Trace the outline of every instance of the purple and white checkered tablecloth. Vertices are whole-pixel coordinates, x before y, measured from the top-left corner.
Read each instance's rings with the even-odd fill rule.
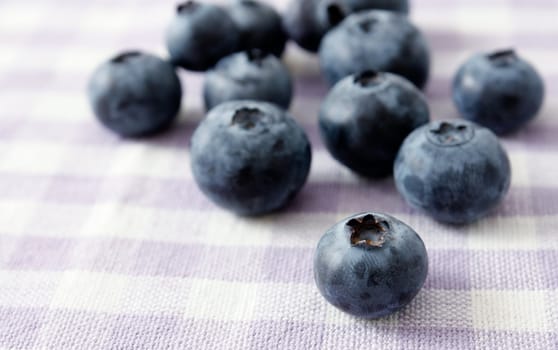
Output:
[[[1,0],[0,5],[0,349],[548,349],[558,349],[558,0],[414,0],[412,19],[424,30],[433,52],[433,73],[426,92],[435,119],[456,117],[449,90],[452,75],[462,61],[476,51],[514,46],[541,70],[549,92],[542,115],[521,132],[503,140],[513,165],[512,190],[494,215],[474,225],[461,228],[443,226],[407,206],[396,192],[392,179],[371,183],[358,178],[332,160],[318,137],[316,122],[318,106],[327,89],[320,78],[316,59],[291,46],[285,59],[296,77],[296,98],[291,112],[310,134],[314,156],[309,182],[285,212],[255,219],[239,218],[215,207],[196,189],[189,167],[188,139],[202,115],[201,75],[180,73],[186,90],[180,120],[172,131],[154,138],[132,141],[120,139],[99,126],[90,112],[83,89],[94,66],[123,48],[142,48],[164,56],[163,31],[174,10],[174,1],[137,0]],[[429,250],[430,272],[423,290],[406,309],[378,322],[355,319],[328,305],[315,288],[312,276],[312,253],[321,234],[339,219],[364,209],[390,212],[417,229]]]

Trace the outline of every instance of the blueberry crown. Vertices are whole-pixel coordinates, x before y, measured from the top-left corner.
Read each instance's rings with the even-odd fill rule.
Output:
[[[114,57],[110,60],[113,63],[120,63],[124,62],[130,58],[139,56],[142,53],[139,51],[127,51],[122,53],[121,53]]]
[[[232,120],[231,125],[237,125],[243,129],[252,129],[260,121],[263,116],[263,112],[257,108],[251,108],[245,107],[237,110],[233,116]]]
[[[242,6],[253,7],[258,7],[260,5],[257,1],[251,0],[241,0],[240,3]]]
[[[384,81],[384,76],[382,73],[371,70],[367,70],[362,72],[354,77],[354,83],[363,87],[367,87],[379,85],[380,83]]]
[[[365,18],[360,21],[359,21],[358,25],[362,32],[368,33],[372,31],[375,26],[378,22],[378,20],[374,18]]]
[[[440,146],[456,146],[461,145],[470,141],[474,134],[473,128],[465,124],[461,124],[449,122],[442,122],[430,126],[427,130],[427,135],[429,140],[433,143]]]
[[[352,219],[345,225],[349,228],[351,234],[350,239],[352,246],[371,247],[382,247],[386,239],[386,235],[390,229],[389,223],[371,214],[367,214],[361,217]]]
[[[269,56],[269,53],[264,51],[260,49],[251,49],[246,51],[246,55],[247,55],[249,61],[254,63],[258,65],[261,65],[265,59],[265,58]]]
[[[339,4],[333,3],[334,4],[330,4],[327,8],[327,15],[328,21],[331,26],[335,26],[343,21],[346,16],[345,12],[343,10]]]
[[[494,64],[498,66],[506,66],[511,64],[517,61],[518,57],[516,53],[513,49],[505,49],[507,50],[503,50],[497,51],[492,53],[487,56],[490,61]]]
[[[198,2],[191,0],[180,4],[178,4],[176,9],[177,13],[190,13],[194,11],[198,8],[200,4]]]

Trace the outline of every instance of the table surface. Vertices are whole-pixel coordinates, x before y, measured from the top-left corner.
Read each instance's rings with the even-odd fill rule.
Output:
[[[433,73],[426,91],[434,119],[457,117],[448,90],[456,67],[475,51],[514,46],[540,69],[547,83],[547,103],[539,118],[519,133],[503,139],[513,166],[512,188],[504,203],[492,216],[470,226],[458,228],[443,226],[405,205],[390,180],[368,182],[358,178],[332,160],[318,137],[316,122],[317,107],[327,90],[320,77],[316,59],[291,46],[285,59],[296,77],[296,97],[291,112],[310,134],[314,157],[309,181],[295,201],[283,212],[256,219],[238,218],[214,206],[197,190],[189,168],[188,140],[202,114],[200,91],[202,75],[181,73],[186,94],[179,122],[170,132],[146,140],[122,140],[101,128],[90,112],[83,90],[95,65],[123,48],[139,48],[165,55],[162,35],[175,6],[173,1],[2,0],[0,10],[0,349],[508,349],[558,349],[558,34],[558,0],[418,0],[413,3],[412,19],[424,30],[433,52]],[[430,252],[430,273],[423,289],[407,309],[379,321],[360,320],[346,315],[327,304],[319,294],[312,280],[312,252],[322,233],[340,218],[365,210],[390,212],[417,229]]]

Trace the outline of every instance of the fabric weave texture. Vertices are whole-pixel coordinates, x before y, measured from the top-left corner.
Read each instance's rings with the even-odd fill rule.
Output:
[[[195,126],[203,116],[201,94],[203,75],[180,72],[186,93],[180,119],[170,132],[140,140],[122,140],[97,124],[86,101],[85,87],[90,74],[98,64],[120,50],[140,48],[166,57],[163,31],[173,13],[175,2],[148,0],[5,0],[0,3],[0,343],[2,349],[550,349],[558,349],[558,73],[558,0],[415,0],[411,16],[428,38],[433,58],[432,75],[426,91],[434,119],[458,117],[450,97],[451,78],[460,64],[474,52],[513,47],[539,69],[547,85],[546,105],[538,119],[518,133],[503,139],[513,167],[512,188],[504,203],[489,217],[468,227],[447,227],[408,207],[396,191],[392,180],[364,181],[336,163],[326,151],[318,135],[317,110],[328,88],[319,75],[318,60],[291,46],[285,59],[296,78],[296,96],[291,111],[308,133],[313,146],[313,164],[307,186],[285,211],[260,218],[239,218],[214,206],[197,190],[190,171],[188,143]],[[409,224],[422,236],[429,251],[430,271],[424,288],[409,306],[393,316],[375,321],[357,320],[333,308],[319,295],[312,276],[312,253],[323,232],[341,218],[366,210],[387,212]],[[285,0],[271,2],[282,10]]]

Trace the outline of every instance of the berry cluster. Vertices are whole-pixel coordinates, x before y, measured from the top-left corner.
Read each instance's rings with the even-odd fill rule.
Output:
[[[194,177],[201,190],[216,204],[240,215],[260,215],[280,209],[295,197],[306,181],[311,164],[311,147],[305,132],[287,112],[292,98],[292,78],[280,59],[289,38],[305,50],[318,53],[323,76],[332,86],[319,111],[319,130],[327,149],[336,160],[361,176],[379,178],[393,175],[397,189],[409,204],[448,224],[467,224],[486,216],[501,202],[510,187],[511,171],[509,159],[497,136],[516,131],[536,116],[543,102],[544,84],[536,70],[511,49],[475,55],[458,70],[453,83],[453,100],[464,120],[430,122],[428,103],[421,91],[427,82],[430,68],[430,52],[425,38],[407,17],[408,0],[293,0],[282,17],[271,7],[253,0],[240,0],[226,7],[191,1],[180,4],[166,34],[169,61],[136,50],[120,53],[98,67],[89,81],[88,94],[94,113],[102,124],[123,137],[136,137],[158,132],[170,126],[178,114],[183,93],[175,68],[207,72],[203,93],[208,113],[191,138],[191,166]],[[427,252],[421,239],[409,226],[387,214],[364,212],[343,220],[328,230],[319,243],[314,260],[315,280],[322,295],[335,306],[359,317],[376,318],[394,312],[409,303],[422,287],[428,270]]]

